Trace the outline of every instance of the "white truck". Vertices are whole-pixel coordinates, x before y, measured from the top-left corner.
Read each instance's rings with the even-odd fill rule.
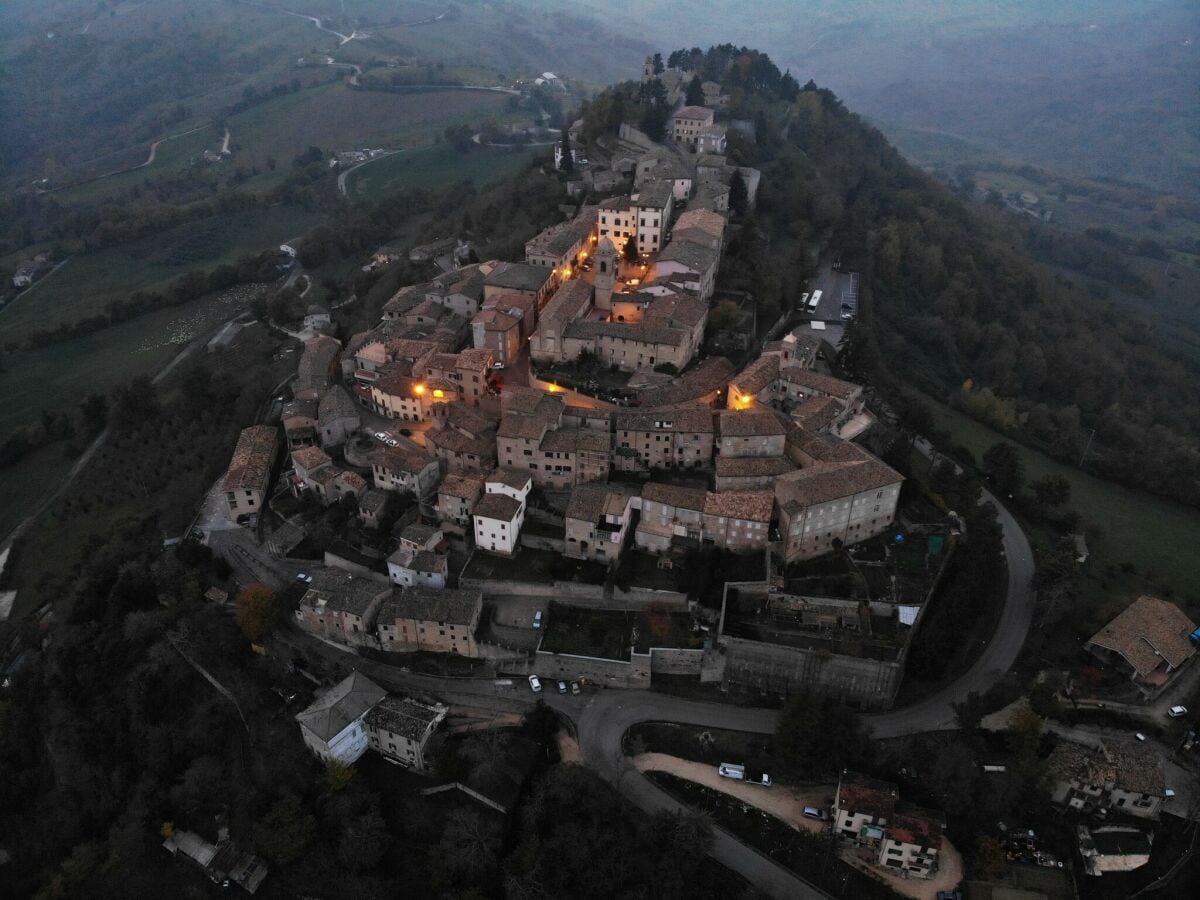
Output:
[[[721,763],[718,767],[718,774],[723,777],[769,787],[772,783],[770,776],[766,773],[761,773],[756,777],[754,773],[748,774],[745,766],[739,764]]]

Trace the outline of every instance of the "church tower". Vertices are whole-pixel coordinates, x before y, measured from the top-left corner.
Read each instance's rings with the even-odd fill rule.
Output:
[[[653,56],[647,56],[644,61],[643,65],[642,80],[647,81],[655,77]]]
[[[594,304],[596,308],[611,312],[612,306],[611,298],[617,275],[617,254],[613,242],[607,237],[602,237],[595,251],[595,263],[596,267]]]

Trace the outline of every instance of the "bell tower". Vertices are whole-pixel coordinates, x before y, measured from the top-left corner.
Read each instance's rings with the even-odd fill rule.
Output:
[[[611,299],[617,275],[617,255],[615,247],[610,238],[604,237],[599,241],[595,254],[596,273],[595,278],[595,293],[594,304],[597,309],[611,311],[612,307]]]

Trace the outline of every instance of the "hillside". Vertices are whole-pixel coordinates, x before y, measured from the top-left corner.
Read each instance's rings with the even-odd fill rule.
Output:
[[[267,156],[289,158],[315,140],[325,143],[418,139],[471,116],[500,118],[504,96],[472,98],[444,96],[415,108],[395,97],[353,96],[344,83],[354,72],[415,75],[436,67],[438,83],[506,84],[550,70],[583,82],[602,82],[632,68],[645,53],[645,46],[564,10],[547,16],[505,4],[438,4],[409,0],[364,3],[310,0],[277,6],[236,0],[156,0],[152,3],[108,3],[97,0],[15,0],[0,10],[0,59],[21,78],[0,79],[0,105],[24,127],[0,134],[0,168],[13,188],[39,180],[39,187],[51,189],[146,162],[151,142],[200,130],[188,145],[188,156],[221,148],[222,122],[232,115],[234,163],[261,167]],[[278,109],[290,130],[274,135],[282,121],[262,105]],[[235,127],[248,115],[244,134]]]

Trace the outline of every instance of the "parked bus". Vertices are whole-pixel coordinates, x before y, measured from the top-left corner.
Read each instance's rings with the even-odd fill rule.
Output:
[[[819,305],[822,295],[822,290],[815,290],[812,294],[808,302],[808,312],[815,312]]]

